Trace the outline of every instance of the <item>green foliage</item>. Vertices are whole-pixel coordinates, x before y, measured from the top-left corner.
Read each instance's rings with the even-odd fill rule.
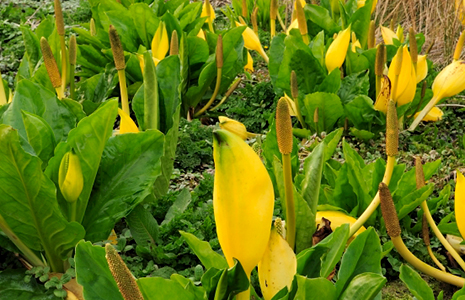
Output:
[[[189,171],[197,170],[213,164],[212,149],[212,134],[213,128],[209,126],[203,126],[199,120],[195,119],[189,122],[184,119],[180,120],[179,138],[176,153],[176,160],[174,164],[175,168],[178,168],[182,170]]]

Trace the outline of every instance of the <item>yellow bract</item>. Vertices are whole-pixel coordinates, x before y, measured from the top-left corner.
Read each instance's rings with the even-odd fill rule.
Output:
[[[289,290],[291,289],[292,281],[297,270],[297,263],[295,254],[285,239],[277,232],[275,227],[271,231],[270,239],[266,250],[261,260],[258,264],[258,268],[259,280],[262,293],[265,300],[270,300],[282,289],[287,286]]]
[[[247,63],[245,67],[244,65],[244,70],[247,71],[253,72],[254,71],[253,66],[253,60],[252,56],[251,56],[249,51],[247,51]]]
[[[289,26],[286,31],[286,34],[289,35],[291,30],[294,29],[299,29],[298,23],[298,19],[296,18]]]
[[[397,81],[396,78],[396,68],[398,56],[396,55],[393,59],[389,68],[388,75],[392,85],[391,92],[391,98],[396,102],[398,106],[404,105],[412,101],[415,95],[416,89],[416,75],[407,46],[403,46],[402,62],[400,71]]]
[[[396,33],[389,28],[385,27],[381,25],[380,27],[381,29],[381,33],[385,44],[388,45],[392,45],[393,43],[393,39],[398,39],[398,37]]]
[[[158,27],[156,31],[151,44],[152,54],[155,64],[156,65],[165,57],[169,49],[169,42],[168,35],[165,24],[164,22],[160,22]]]
[[[357,8],[360,8],[364,6],[366,1],[367,0],[357,0]],[[375,9],[377,4],[377,0],[374,0],[372,5],[371,12],[372,13],[373,13]]]
[[[268,57],[263,49],[263,48],[258,37],[253,30],[249,27],[236,21],[236,26],[246,26],[246,28],[242,34],[242,36],[244,40],[244,47],[250,50],[254,50],[258,52],[265,60],[267,62],[269,61]]]
[[[247,130],[244,124],[240,122],[230,118],[222,116],[219,116],[219,124],[221,128],[230,132],[240,137],[244,140],[251,138],[255,136],[255,134],[247,132]]]
[[[84,181],[80,161],[78,155],[71,150],[64,155],[60,164],[59,173],[59,179],[58,181],[60,190],[63,196],[68,203],[73,203],[77,200],[83,189]]]
[[[205,0],[203,5],[202,7],[201,18],[203,17],[207,17],[207,18],[205,22],[211,24],[212,24],[214,20],[216,17],[214,10],[211,4],[208,0]]]
[[[437,100],[436,99],[436,103],[442,99],[446,97],[450,97],[455,95],[459,93],[465,89],[465,61],[461,60],[458,60],[453,62],[443,69],[436,77],[433,83],[432,88],[434,96]]]
[[[325,62],[328,72],[329,73],[335,69],[341,67],[345,59],[351,36],[350,25],[348,28],[340,32],[335,39],[331,44],[328,49],[325,58]]]
[[[249,145],[248,145],[238,136],[225,130],[214,131],[213,151],[215,166],[215,172],[213,196],[213,203],[218,239],[229,266],[234,266],[234,258],[239,260],[248,276],[262,258],[269,241],[274,204],[274,194],[273,185],[267,171],[260,158]]]
[[[441,120],[443,115],[444,114],[442,110],[435,106],[435,107],[432,108],[428,113],[422,120],[423,121],[430,121],[435,122]],[[419,112],[415,114],[414,117],[415,119],[419,114]]]
[[[128,133],[138,133],[139,131],[138,127],[128,114],[126,113],[122,110],[118,108],[118,113],[120,117],[120,129],[119,133],[121,134]]]
[[[416,71],[416,83],[418,83],[423,80],[427,76],[428,72],[428,69],[426,55],[419,55],[418,57]]]
[[[457,180],[455,194],[455,214],[457,225],[458,228],[463,238],[465,238],[465,178],[462,173],[458,171],[457,174]]]
[[[198,37],[206,41],[205,33],[204,33],[203,29],[200,29],[198,35],[197,33],[197,37]]]
[[[331,228],[333,231],[337,228],[344,224],[348,224],[353,225],[356,221],[356,219],[340,211],[318,211],[316,215],[316,224],[322,226],[324,225],[324,221],[321,219],[324,218],[331,222]],[[354,237],[366,230],[366,229],[363,225],[354,235]]]
[[[381,86],[379,94],[377,97],[374,107],[376,110],[381,111],[385,113],[387,113],[387,109],[389,98],[390,100],[391,88],[391,84],[389,79],[385,74],[381,79]]]

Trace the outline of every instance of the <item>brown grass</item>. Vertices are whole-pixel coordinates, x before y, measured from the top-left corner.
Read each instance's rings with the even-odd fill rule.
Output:
[[[443,67],[451,62],[455,46],[463,26],[456,16],[455,11],[455,0],[395,0],[391,1],[378,1],[377,8],[373,16],[377,23],[388,27],[393,18],[395,24],[401,24],[404,29],[404,33],[408,32],[409,28],[413,26],[416,32],[421,32],[425,35],[426,41],[421,53],[423,54],[429,45],[434,42],[434,45],[430,52],[429,57],[432,61],[440,67]],[[378,31],[378,40],[381,40],[381,36]]]

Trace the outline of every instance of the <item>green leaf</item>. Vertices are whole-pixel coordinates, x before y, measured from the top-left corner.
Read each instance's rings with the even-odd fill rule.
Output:
[[[100,67],[99,69],[101,73],[93,76],[79,83],[79,88],[83,91],[84,95],[84,102],[91,102],[99,104],[103,102],[108,99],[115,88],[118,82],[118,78],[116,69],[111,64],[107,64],[103,71]]]
[[[332,282],[324,278],[306,278],[302,276],[296,275],[296,279],[298,288],[294,299],[316,300],[323,299],[332,300],[336,300],[336,290]]]
[[[315,131],[316,127],[314,121],[314,112],[317,107],[318,109],[318,130],[328,132],[332,131],[338,120],[344,116],[344,111],[342,105],[341,99],[337,95],[333,94],[326,93],[320,92],[310,94],[306,95],[304,101],[306,112],[305,114],[306,116],[305,122],[309,125],[311,129]]]
[[[195,300],[195,292],[186,290],[181,284],[176,281],[171,280],[158,277],[147,277],[145,278],[141,278],[136,281],[145,299],[156,300],[164,300],[168,299],[175,300]]]
[[[126,10],[123,14],[118,11],[113,10],[111,11],[106,11],[104,12],[108,18],[110,22],[115,28],[117,31],[124,49],[126,51],[132,52],[136,52],[139,44],[140,44],[139,40],[139,36],[132,18],[129,15]]]
[[[149,49],[151,45],[152,40],[151,39],[154,35],[157,28],[159,22],[156,15],[152,9],[145,3],[133,3],[129,8],[129,13],[131,16],[135,26],[135,28],[144,46]]]
[[[317,29],[320,28],[325,30],[325,32],[328,36],[332,36],[340,30],[340,26],[335,23],[333,19],[329,14],[328,10],[322,7],[317,5],[307,4],[304,8],[306,19],[310,20],[313,26],[309,26],[309,30],[312,30],[312,27]]]
[[[76,118],[64,103],[57,99],[55,94],[45,89],[44,87],[34,83],[30,80],[24,79],[18,83],[14,96],[13,101],[3,115],[3,123],[9,125],[18,130],[21,137],[27,139],[26,129],[24,124],[21,111],[25,111],[36,115],[43,118],[49,124],[53,131],[57,142],[64,140],[71,129],[75,127],[76,122]]]
[[[323,142],[316,146],[310,155],[305,159],[304,166],[304,172],[305,178],[301,185],[301,192],[303,197],[307,203],[311,211],[315,216],[318,203],[318,199],[320,190],[320,186],[325,158],[325,150],[326,143]]]
[[[419,300],[435,300],[435,298],[432,290],[424,280],[420,276],[420,275],[407,265],[403,264],[400,268],[400,279],[405,283],[412,294]]]
[[[324,155],[324,161],[326,162],[331,159],[336,150],[339,143],[341,139],[343,132],[343,128],[340,128],[333,131],[326,136],[323,141],[326,145]]]
[[[355,280],[356,276],[369,272],[375,274],[382,275],[381,264],[381,250],[382,250],[379,238],[374,229],[370,227],[362,233],[357,236],[350,244],[345,253],[341,261],[341,265],[338,274],[338,280],[336,284],[338,298],[342,294],[347,293],[348,287]],[[362,297],[359,299],[366,299]],[[355,289],[355,286],[351,288]]]
[[[98,246],[94,246],[89,242],[80,241],[76,247],[75,261],[76,277],[79,284],[83,286],[83,295],[86,300],[98,300],[105,299],[124,300],[112,275],[105,257],[105,248]]]
[[[461,289],[454,294],[451,300],[464,300],[462,299],[458,299],[461,297],[465,296],[465,288],[463,288]]]
[[[184,188],[179,194],[176,199],[175,201],[169,209],[165,216],[165,218],[162,223],[161,225],[163,225],[169,223],[172,219],[181,214],[185,211],[191,202],[191,196],[190,192],[188,188]]]
[[[116,100],[112,100],[107,102],[89,116],[81,120],[76,128],[69,132],[68,138],[66,142],[62,142],[55,148],[55,156],[50,160],[45,173],[58,187],[58,173],[60,164],[63,157],[66,153],[72,149],[79,157],[84,178],[84,185],[83,190],[76,203],[76,221],[81,222],[84,216],[100,163],[101,157],[106,143],[112,132],[114,122],[116,117],[118,104]],[[58,189],[57,195],[58,201],[62,210],[69,216],[69,206]]]
[[[327,278],[334,269],[334,268],[339,261],[345,248],[349,232],[349,224],[344,224],[339,227],[331,234],[322,241],[316,245],[299,253],[297,256],[297,274],[311,278],[322,277]]]
[[[342,294],[338,299],[343,300],[350,300],[354,299],[367,300],[375,299],[375,298],[381,290],[385,284],[387,280],[380,274],[365,272],[367,273],[360,274],[354,277],[349,284]]]
[[[156,68],[153,59],[150,53],[146,52],[144,55],[144,115],[143,129],[160,129],[160,118],[161,116],[159,96],[159,90],[158,86]]]
[[[86,239],[94,242],[106,239],[117,221],[128,214],[152,192],[154,182],[161,174],[161,158],[163,154],[163,135],[158,131],[150,131],[118,135],[109,139],[103,152],[101,162],[89,202],[82,223],[86,230]]]
[[[192,250],[197,256],[200,260],[202,264],[206,269],[213,268],[219,269],[223,269],[228,267],[226,260],[223,256],[213,251],[209,243],[204,241],[199,240],[197,237],[190,233],[185,232],[180,230],[180,233],[185,239],[189,246]]]
[[[412,192],[395,202],[396,206],[396,209],[398,213],[398,219],[400,220],[406,216],[420,205],[424,201],[430,196],[434,189],[434,184],[430,184],[425,186],[420,189],[412,191]]]
[[[75,222],[68,223],[61,213],[56,200],[56,188],[50,179],[42,173],[40,159],[25,152],[20,145],[18,132],[9,126],[0,125],[0,165],[0,211],[7,224],[27,247],[37,251],[45,250],[46,256],[54,271],[62,271],[61,260],[66,258],[68,253],[85,234],[83,227]]]
[[[350,18],[349,22],[351,25],[351,30],[355,33],[361,45],[364,49],[368,39],[368,32],[371,16],[371,12],[372,4],[374,0],[366,0],[365,5],[362,7],[356,10],[354,14]]]
[[[311,48],[313,56],[319,61],[320,65],[320,66],[325,67],[325,58],[324,60],[325,48],[324,38],[325,36],[324,31],[320,31],[313,39],[311,43]]]
[[[296,216],[296,252],[297,254],[306,249],[312,247],[312,237],[316,227],[315,217],[315,213],[312,211],[307,203],[299,193],[294,189],[295,208]]]
[[[55,137],[53,132],[51,128],[44,119],[34,114],[28,112],[22,111],[22,116],[24,124],[26,131],[28,141],[34,150],[36,154],[42,161],[42,166],[45,167],[48,161],[53,155],[55,147]]]
[[[344,106],[345,112],[349,120],[356,128],[361,129],[365,129],[369,130],[371,128],[372,124],[377,117],[379,113],[375,110],[373,106],[373,101],[369,97],[362,95],[356,97],[350,102]]]
[[[356,127],[351,127],[350,129],[350,133],[357,138],[364,141],[368,141],[373,138],[374,138],[375,134],[369,131],[355,128]]]
[[[126,218],[126,221],[129,227],[132,236],[138,245],[143,246],[156,245],[158,238],[158,224],[156,220],[152,215],[149,210],[145,209],[143,205],[139,203],[134,209]]]
[[[27,59],[29,63],[29,71],[31,75],[33,73],[32,72],[35,68],[39,60],[42,56],[40,49],[40,45],[38,37],[33,33],[31,29],[26,26],[20,26],[20,29],[22,33],[26,52],[27,54]]]
[[[160,131],[165,134],[173,127],[174,121],[173,116],[177,113],[176,111],[181,102],[181,66],[179,58],[177,55],[172,55],[162,60],[157,66],[156,70],[158,85],[158,90],[160,98],[160,111],[159,109],[160,117]]]
[[[44,285],[40,284],[33,278],[29,283],[24,282],[25,274],[25,270],[19,269],[8,269],[0,272],[0,299],[35,300],[54,300],[61,299],[54,296],[53,291],[45,289]]]
[[[362,72],[350,74],[342,79],[341,86],[337,94],[340,98],[343,104],[347,104],[353,100],[356,97],[360,95],[368,95],[368,93],[370,86],[368,73],[366,71],[362,71]]]

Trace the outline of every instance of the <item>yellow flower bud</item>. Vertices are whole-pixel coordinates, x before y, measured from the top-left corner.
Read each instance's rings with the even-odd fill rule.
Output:
[[[424,79],[425,79],[428,73],[428,70],[427,59],[426,55],[419,55],[418,57],[416,73],[416,82],[417,84]]]
[[[234,266],[234,258],[240,262],[248,276],[261,259],[267,247],[270,237],[271,226],[274,204],[274,194],[273,185],[267,171],[260,158],[249,145],[244,142],[239,136],[225,130],[214,131],[213,148],[213,153],[215,165],[215,172],[213,196],[213,203],[218,239],[229,266]]]
[[[219,116],[219,127],[230,132],[238,136],[244,140],[251,138],[255,136],[255,134],[247,132],[247,130],[244,124],[240,122],[230,118],[222,116]]]
[[[250,50],[254,50],[258,52],[264,59],[268,64],[269,59],[264,50],[262,46],[258,37],[252,29],[248,27],[246,27],[246,28],[242,34],[244,41],[244,47]],[[236,21],[236,26],[247,26],[240,23]]]
[[[244,70],[247,71],[252,72],[254,71],[253,66],[253,60],[252,56],[251,56],[249,51],[247,51],[247,63],[245,67],[244,65]]]
[[[393,43],[393,39],[397,39],[398,41],[398,37],[394,31],[387,27],[385,27],[381,25],[380,27],[381,29],[381,33],[385,44],[388,45],[392,45]]]
[[[350,26],[344,30],[340,32],[331,44],[328,49],[325,58],[325,62],[328,72],[329,73],[335,69],[341,67],[345,59],[348,47],[350,42],[351,34]]]
[[[366,0],[357,0],[357,8],[361,8],[361,7],[365,6],[365,4]],[[377,4],[377,0],[374,0],[372,5],[371,12],[372,13],[373,13],[375,9]]]
[[[442,99],[446,97],[450,97],[455,95],[459,93],[465,89],[465,61],[461,60],[458,60],[453,62],[443,69],[436,77],[433,83],[432,87],[434,98],[437,98],[437,102]]]
[[[66,201],[70,203],[74,203],[79,197],[83,189],[84,181],[79,158],[77,154],[76,155],[72,149],[64,155],[60,164],[59,173],[59,186],[60,190]]]
[[[155,65],[156,65],[163,59],[164,59],[168,51],[169,47],[169,41],[165,23],[161,21],[156,31],[151,44],[152,56],[154,60]]]
[[[392,85],[391,94],[392,99],[400,106],[404,105],[412,101],[415,95],[416,89],[416,75],[407,46],[404,46],[402,50],[402,54],[398,53],[394,57],[389,68],[388,75]],[[398,61],[399,59],[399,54],[401,55],[402,62]],[[397,80],[396,79],[396,74],[399,74]],[[398,65],[400,65],[400,69],[398,69]]]
[[[209,0],[205,0],[203,6],[202,5],[201,19],[202,17],[206,17],[208,18],[204,21],[207,23],[208,23],[211,31],[213,22],[216,17],[215,12]]]

